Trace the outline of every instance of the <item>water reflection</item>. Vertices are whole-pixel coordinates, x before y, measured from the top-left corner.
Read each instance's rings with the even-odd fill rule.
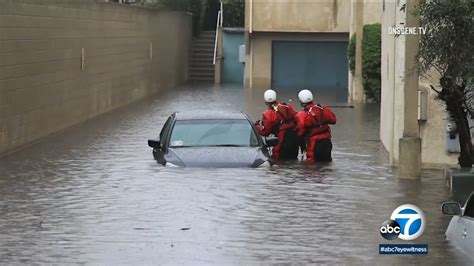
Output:
[[[378,107],[374,105],[358,105],[353,108],[337,108],[338,124],[333,128],[334,162],[328,164],[310,165],[302,163],[279,165],[271,169],[171,169],[160,167],[153,160],[145,139],[156,136],[169,113],[185,109],[197,111],[212,109],[245,110],[256,120],[264,109],[260,90],[243,92],[240,88],[187,88],[173,91],[116,111],[70,129],[0,161],[0,264],[65,263],[122,264],[221,264],[279,263],[414,264],[453,264],[470,263],[443,238],[448,219],[440,214],[439,206],[448,196],[440,171],[426,171],[421,182],[399,181],[386,163],[378,141]],[[428,222],[424,235],[415,242],[430,244],[430,256],[378,256],[378,244],[387,242],[378,234],[378,228],[395,207],[405,203],[415,204],[424,211]]]

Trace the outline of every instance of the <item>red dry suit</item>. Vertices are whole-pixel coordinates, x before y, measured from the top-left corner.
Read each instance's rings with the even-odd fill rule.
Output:
[[[282,104],[275,102],[263,113],[261,122],[255,125],[258,133],[265,137],[273,134],[279,139],[279,143],[272,149],[272,157],[277,160],[292,159],[296,159],[298,154],[298,149],[296,137],[296,112],[294,108],[291,104]]]
[[[296,115],[298,137],[305,139],[306,144],[307,160],[310,161],[332,161],[331,154],[332,149],[330,124],[336,124],[336,115],[327,107],[310,103],[305,106],[302,111],[298,112],[297,117]]]

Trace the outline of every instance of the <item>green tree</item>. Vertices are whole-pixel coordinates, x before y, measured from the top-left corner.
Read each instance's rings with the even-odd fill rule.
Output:
[[[164,8],[173,10],[186,11],[192,11],[192,2],[198,2],[199,4],[199,1],[183,0],[158,0],[156,3],[158,6]]]
[[[200,28],[204,30],[216,30],[218,13],[220,9],[220,1],[218,0],[207,0],[206,2],[205,0],[204,12],[203,16],[202,16]]]
[[[474,160],[474,155],[469,126],[468,117],[474,117],[472,103],[473,97],[472,90],[474,71],[474,4],[473,0],[432,0],[428,1],[422,0],[417,7],[416,13],[420,18],[420,25],[427,30],[426,34],[421,35],[418,57],[420,74],[426,75],[432,71],[439,73],[439,85],[441,90],[430,87],[438,93],[438,99],[444,102],[448,113],[456,124],[459,138],[461,152],[458,161],[461,167],[471,168]]]
[[[198,35],[200,30],[215,30],[216,26],[218,12],[220,9],[220,0],[145,0],[145,5],[164,9],[189,12],[193,14],[194,35]],[[223,27],[244,27],[245,11],[245,0],[222,0],[224,7],[224,15],[223,13],[224,20]]]
[[[224,6],[224,13],[223,18],[224,16],[223,26],[226,27],[244,27],[245,15],[245,0],[223,0]]]

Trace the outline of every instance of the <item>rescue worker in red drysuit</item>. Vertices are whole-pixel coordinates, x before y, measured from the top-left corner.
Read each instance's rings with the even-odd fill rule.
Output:
[[[260,135],[266,137],[272,134],[279,138],[279,142],[272,150],[272,157],[277,160],[288,160],[297,159],[298,153],[298,145],[296,131],[296,111],[291,104],[280,103],[276,100],[277,96],[275,90],[267,90],[264,94],[264,99],[268,109],[262,114],[262,121],[258,120],[255,124],[257,131]]]
[[[301,90],[298,95],[299,100],[303,109],[302,111],[298,112],[296,117],[297,123],[297,132],[300,145],[306,152],[307,161],[312,162],[314,161],[319,162],[328,162],[332,161],[331,151],[332,152],[331,132],[329,124],[336,124],[336,116],[328,107],[313,103],[313,96],[310,90]]]

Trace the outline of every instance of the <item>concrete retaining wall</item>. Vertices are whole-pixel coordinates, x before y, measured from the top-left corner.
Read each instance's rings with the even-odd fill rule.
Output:
[[[188,61],[192,32],[192,22],[191,15],[177,12],[164,12],[142,8],[109,3],[102,3],[91,0],[64,0],[48,1],[26,0],[0,0],[0,154],[14,150],[26,144],[70,126],[165,89],[171,88],[186,81],[188,76]],[[82,51],[84,51],[84,61],[82,61]]]

